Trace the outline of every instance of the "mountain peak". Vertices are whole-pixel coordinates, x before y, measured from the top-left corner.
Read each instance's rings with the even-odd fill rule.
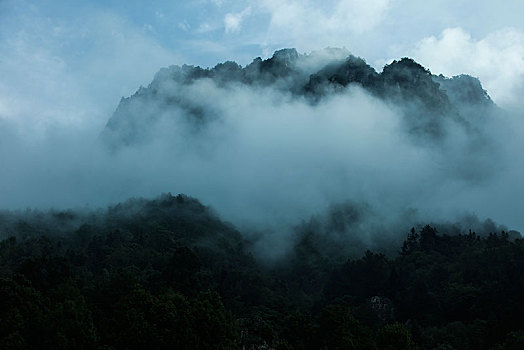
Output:
[[[298,53],[295,48],[286,48],[279,50],[275,51],[271,59],[272,60],[284,63],[286,64],[293,63],[297,60],[299,56]]]
[[[148,87],[139,89],[135,95],[122,101],[106,126],[103,136],[112,145],[137,143],[161,115],[171,115],[177,118],[183,117],[202,126],[209,120],[216,118],[216,109],[207,97],[198,98],[187,93],[187,88],[204,79],[211,80],[219,89],[232,84],[253,88],[273,89],[282,94],[288,94],[294,98],[304,98],[314,104],[333,94],[345,91],[348,86],[358,86],[377,98],[398,105],[405,114],[409,132],[426,134],[432,137],[441,137],[443,133],[442,120],[452,119],[466,125],[474,122],[478,115],[487,114],[493,103],[477,79],[466,75],[449,78],[432,75],[430,71],[412,59],[405,57],[388,64],[379,73],[362,58],[349,54],[346,50],[332,48],[300,56],[295,48],[277,50],[270,58],[264,60],[259,57],[244,68],[231,60],[206,69],[193,65],[173,66],[160,69]],[[478,111],[479,105],[483,111]]]

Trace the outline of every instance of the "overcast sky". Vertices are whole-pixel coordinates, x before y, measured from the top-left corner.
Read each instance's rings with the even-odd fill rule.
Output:
[[[133,0],[76,1],[56,0],[0,0],[0,163],[0,204],[4,206],[16,199],[19,206],[47,203],[47,197],[56,191],[51,185],[44,192],[38,178],[45,178],[48,184],[56,182],[57,175],[73,189],[78,179],[70,174],[80,175],[92,182],[96,171],[102,179],[104,169],[111,166],[111,161],[95,161],[89,166],[79,166],[87,160],[75,154],[92,154],[86,150],[102,129],[123,96],[130,96],[142,85],[148,85],[161,67],[177,64],[191,64],[206,67],[231,59],[245,66],[256,56],[267,58],[277,49],[294,46],[301,54],[328,47],[344,47],[379,70],[393,59],[410,56],[435,73],[449,76],[465,73],[478,77],[496,103],[521,117],[524,86],[524,0],[483,1],[437,0],[433,1],[405,0],[260,0],[256,1],[216,0],[174,1],[160,0],[148,2]],[[460,206],[467,208],[472,202],[493,202],[482,214],[490,215],[498,207],[500,215],[494,217],[520,228],[524,226],[518,204],[524,189],[521,177],[522,159],[511,159],[517,165],[509,175],[490,183],[491,189],[464,197]],[[72,196],[96,197],[96,191],[86,185],[85,193],[75,192]],[[509,196],[513,205],[506,210],[503,204]],[[164,186],[150,191],[170,191]],[[122,173],[113,176],[121,182]],[[68,160],[61,163],[58,155]],[[517,130],[524,123],[515,123]],[[510,153],[519,157],[520,152]]]

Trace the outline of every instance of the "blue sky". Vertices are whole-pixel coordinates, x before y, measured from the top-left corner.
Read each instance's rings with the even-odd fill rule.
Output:
[[[169,1],[79,1],[43,0],[39,1],[3,0],[1,20],[19,22],[10,26],[14,30],[27,29],[29,24],[18,21],[22,17],[45,18],[54,24],[74,27],[83,19],[87,21],[103,13],[117,18],[165,48],[181,55],[195,64],[210,66],[221,60],[231,58],[247,63],[253,56],[269,54],[276,49],[287,46],[293,46],[304,51],[308,51],[328,46],[344,46],[372,61],[384,59],[389,55],[397,55],[427,37],[440,35],[445,29],[459,27],[476,39],[480,39],[502,28],[524,29],[521,18],[524,11],[524,2],[515,0],[489,1],[459,1],[441,0],[430,2],[423,2],[411,0],[347,0],[313,1],[281,0],[244,1],[228,0]]]

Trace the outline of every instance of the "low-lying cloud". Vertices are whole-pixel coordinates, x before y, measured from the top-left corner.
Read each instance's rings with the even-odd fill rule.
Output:
[[[322,213],[333,204],[346,202],[363,203],[373,209],[373,220],[391,223],[403,218],[407,227],[423,220],[453,220],[462,214],[473,212],[517,229],[524,227],[518,208],[524,189],[518,174],[523,168],[518,156],[522,129],[512,128],[512,133],[507,132],[511,119],[503,115],[480,125],[486,136],[473,142],[465,130],[453,123],[447,125],[447,136],[439,144],[409,135],[405,129],[402,109],[373,96],[357,86],[351,86],[316,103],[274,88],[236,84],[222,86],[209,79],[201,79],[187,86],[165,85],[165,89],[183,89],[184,94],[212,109],[213,118],[199,128],[185,118],[182,110],[146,105],[142,108],[159,108],[153,112],[159,119],[141,127],[150,128],[145,142],[111,151],[97,138],[99,130],[63,126],[47,132],[45,137],[36,139],[7,123],[2,124],[2,134],[9,136],[1,142],[0,204],[3,208],[103,206],[135,196],[153,197],[162,192],[187,193],[214,207],[222,217],[243,228],[277,231]]]

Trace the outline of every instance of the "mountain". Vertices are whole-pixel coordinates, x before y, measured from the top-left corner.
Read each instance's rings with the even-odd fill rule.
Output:
[[[444,124],[448,122],[455,123],[468,132],[474,132],[482,118],[494,112],[495,106],[477,78],[465,75],[450,78],[434,75],[428,70],[410,58],[403,58],[385,66],[380,74],[364,60],[339,49],[328,49],[308,54],[298,54],[295,49],[283,49],[275,52],[271,58],[264,60],[257,58],[243,68],[231,60],[206,69],[196,66],[187,65],[162,68],[147,87],[140,87],[134,95],[122,99],[103,131],[102,138],[105,143],[115,148],[144,142],[150,138],[153,127],[159,120],[182,120],[189,123],[191,131],[201,130],[210,122],[221,118],[221,111],[216,108],[217,101],[203,89],[194,88],[200,84],[206,84],[223,92],[222,96],[234,98],[234,93],[239,89],[249,89],[257,92],[267,90],[295,99],[304,99],[310,104],[315,105],[333,96],[345,93],[353,87],[359,87],[375,98],[400,110],[404,117],[406,133],[437,140],[445,136],[446,132]]]

